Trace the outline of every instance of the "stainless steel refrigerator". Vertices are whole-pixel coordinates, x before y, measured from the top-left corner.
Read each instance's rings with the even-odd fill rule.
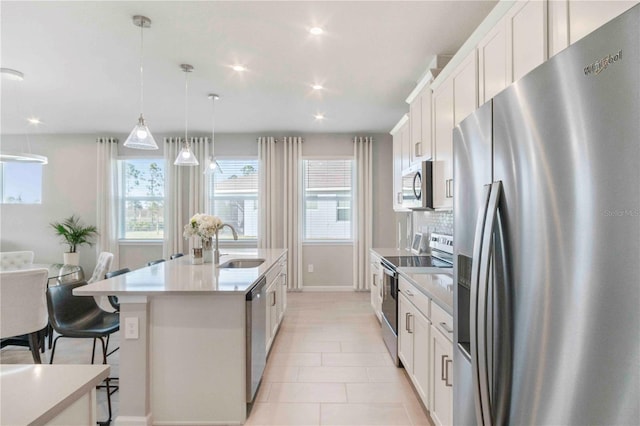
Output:
[[[640,6],[636,6],[554,57],[486,103],[454,130],[454,300],[455,322],[454,369],[454,424],[459,425],[605,425],[640,424]]]

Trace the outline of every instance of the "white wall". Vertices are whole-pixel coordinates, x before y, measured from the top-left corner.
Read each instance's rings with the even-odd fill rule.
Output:
[[[62,263],[62,254],[69,246],[62,245],[49,224],[76,214],[88,225],[96,225],[96,160],[97,148],[94,135],[39,135],[30,137],[31,153],[48,156],[49,164],[43,166],[42,204],[27,205],[17,204],[0,204],[0,251],[31,250],[35,252],[35,263]],[[78,249],[80,256],[80,262],[88,279],[91,274],[96,262],[95,248],[83,246]],[[1,145],[3,150],[25,151],[25,136],[2,136]]]
[[[0,205],[0,250],[35,250],[37,263],[61,262],[65,246],[60,245],[48,223],[77,213],[88,224],[96,224],[96,135],[39,135],[31,138],[31,152],[49,156],[49,164],[43,168],[43,205]],[[374,182],[373,247],[395,247],[395,217],[392,207],[391,169],[392,159],[392,142],[389,134],[374,134],[373,162],[374,166]],[[303,245],[303,261],[312,259],[315,268],[312,275],[303,274],[304,285],[315,286],[351,286],[352,272],[352,245],[345,245],[332,249],[327,246]],[[301,134],[304,140],[302,155],[307,156],[353,156],[352,134]],[[216,156],[258,156],[257,138],[260,134],[216,134]],[[162,257],[162,247],[159,243],[121,244],[120,249],[120,267],[139,268],[148,261]],[[164,136],[180,136],[176,134],[153,134],[161,150],[150,152],[131,150],[119,145],[119,156],[149,156],[162,157],[163,140]],[[95,265],[95,248],[81,247],[80,251],[82,267],[89,276]],[[22,147],[24,136],[2,135],[2,149],[17,149]],[[122,141],[126,138],[126,134],[114,135],[100,135],[115,137]],[[274,136],[281,142],[283,134],[263,135]],[[282,143],[278,142],[277,149],[282,150]]]

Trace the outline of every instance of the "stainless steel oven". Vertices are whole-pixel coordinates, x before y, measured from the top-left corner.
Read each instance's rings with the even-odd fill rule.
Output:
[[[397,353],[397,313],[398,305],[397,301],[398,293],[398,278],[396,268],[393,264],[387,261],[383,258],[381,262],[383,274],[382,325],[381,323],[383,339],[389,351],[396,366],[399,366],[399,359]]]
[[[437,273],[442,273],[444,269],[452,269],[453,264],[452,260],[453,242],[452,236],[433,233],[429,238],[430,255],[418,255],[386,256],[381,259],[381,264],[384,275],[383,281],[382,320],[381,326],[383,339],[396,366],[400,366],[398,355],[398,339],[397,335],[398,309],[398,268],[402,268],[402,272]]]

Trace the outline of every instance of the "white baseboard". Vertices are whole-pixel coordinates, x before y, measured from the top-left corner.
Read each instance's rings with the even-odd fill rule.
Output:
[[[144,416],[118,416],[114,421],[114,426],[152,426],[152,421],[151,414]]]
[[[354,292],[354,288],[351,286],[306,286],[302,288],[302,292]]]

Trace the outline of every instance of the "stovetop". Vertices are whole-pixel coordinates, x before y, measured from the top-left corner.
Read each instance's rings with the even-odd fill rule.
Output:
[[[452,268],[452,264],[448,263],[430,255],[413,255],[411,256],[385,256],[384,259],[389,263],[397,268],[404,267],[433,268]]]

